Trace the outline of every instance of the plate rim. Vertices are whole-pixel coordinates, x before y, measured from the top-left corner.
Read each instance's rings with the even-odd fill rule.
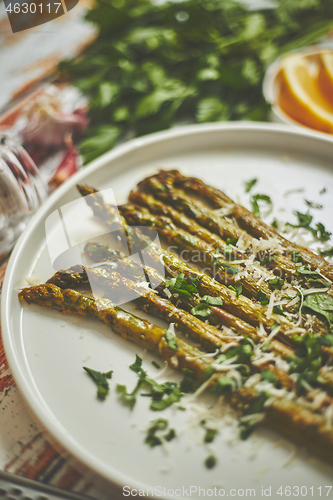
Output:
[[[122,489],[124,485],[123,479],[129,477],[118,471],[110,477],[110,467],[94,456],[74,438],[66,432],[61,431],[52,420],[49,408],[42,405],[27,382],[16,355],[16,346],[14,336],[11,332],[10,320],[11,298],[16,264],[26,243],[47,212],[82,179],[93,174],[104,167],[106,163],[113,161],[129,152],[174,138],[179,138],[206,132],[241,132],[256,131],[262,133],[272,132],[310,138],[333,146],[333,138],[323,136],[320,132],[306,131],[302,128],[264,122],[240,122],[194,124],[178,127],[133,139],[118,146],[95,160],[75,174],[54,192],[50,196],[32,218],[17,242],[11,255],[8,263],[3,284],[1,302],[1,329],[4,348],[9,367],[22,398],[34,421],[38,422],[47,433],[53,444],[69,452],[81,464],[112,484]],[[138,489],[148,486],[131,479],[131,486]]]

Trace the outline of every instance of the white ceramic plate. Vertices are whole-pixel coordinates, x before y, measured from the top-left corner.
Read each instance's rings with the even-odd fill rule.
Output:
[[[199,497],[199,486],[208,495],[245,497],[247,488],[255,489],[256,497],[263,497],[262,488],[271,488],[271,498],[282,498],[277,492],[289,486],[294,497],[298,487],[304,487],[300,496],[319,498],[318,488],[322,486],[322,496],[326,495],[325,485],[329,485],[333,470],[299,451],[289,465],[285,465],[294,452],[294,447],[267,431],[256,432],[247,442],[227,438],[232,435],[232,428],[227,427],[209,449],[202,444],[203,431],[188,433],[187,413],[172,408],[158,414],[148,411],[149,399],[140,397],[133,412],[120,404],[115,391],[116,383],[135,385],[136,376],[128,367],[142,351],[134,345],[118,337],[97,321],[64,316],[55,311],[20,304],[17,294],[20,287],[25,286],[27,276],[43,282],[54,273],[46,245],[44,221],[59,208],[78,198],[75,184],[81,181],[103,189],[112,188],[119,203],[124,201],[131,188],[141,179],[160,168],[179,168],[183,173],[199,177],[233,197],[244,196],[244,181],[256,177],[260,180],[254,191],[268,194],[272,197],[277,217],[291,221],[293,209],[306,210],[304,198],[323,203],[325,208],[316,212],[316,217],[332,231],[333,196],[333,142],[319,134],[307,133],[281,126],[265,124],[234,123],[184,127],[133,140],[108,153],[80,172],[54,193],[34,218],[20,239],[10,260],[3,289],[2,304],[2,332],[7,356],[17,384],[30,410],[52,437],[85,465],[120,487],[140,488],[158,497]],[[171,443],[169,452],[159,447],[150,450],[144,443],[145,434],[142,430],[152,419],[165,416],[178,431],[179,437]],[[102,228],[83,204],[72,223],[72,245]],[[82,369],[83,364],[100,371],[114,370],[110,395],[104,402],[97,401],[95,385]],[[218,457],[218,465],[209,471],[202,464],[211,451]],[[145,355],[145,368],[155,377],[158,372]],[[304,192],[285,195],[286,191],[304,188]],[[325,195],[318,195],[323,186],[328,190]]]

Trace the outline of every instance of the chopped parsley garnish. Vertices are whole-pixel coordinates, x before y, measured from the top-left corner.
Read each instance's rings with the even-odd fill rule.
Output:
[[[278,380],[275,374],[270,370],[263,370],[261,373],[261,378],[264,380],[269,382],[274,385],[276,384]]]
[[[261,213],[260,212],[260,207],[258,201],[263,202],[267,205],[272,205],[272,201],[270,197],[270,196],[263,194],[256,194],[251,196],[251,201],[250,199],[252,211],[256,216],[260,217]]]
[[[158,369],[160,369],[161,368],[159,364],[154,360],[151,362],[154,367]]]
[[[278,229],[278,222],[276,218],[275,217],[271,223],[271,225],[274,229]]]
[[[273,254],[267,254],[269,255],[264,255],[264,257],[260,259],[260,265],[263,266],[271,263],[276,261],[277,256]]]
[[[102,400],[106,400],[105,399],[109,392],[109,386],[108,379],[111,379],[113,371],[105,372],[104,373],[99,371],[97,371],[87,367],[83,367],[84,369],[92,379],[97,385],[97,397]]]
[[[284,310],[280,307],[282,306],[273,306],[273,311],[275,314],[282,315],[284,314]]]
[[[244,407],[243,416],[239,419],[241,424],[240,427],[240,436],[243,440],[247,439],[254,429],[256,425],[261,419],[261,414],[264,409],[264,405],[269,396],[270,395],[264,392],[260,392],[257,396],[253,398],[251,402]]]
[[[229,245],[235,246],[237,243],[239,238],[235,237],[229,238],[229,236],[226,240],[226,244]]]
[[[246,415],[258,413],[262,412],[264,408],[264,404],[268,398],[269,397],[265,392],[261,392],[256,396],[255,396],[249,404],[245,406],[243,414]]]
[[[216,429],[208,428],[206,428],[206,430],[204,438],[204,443],[212,443],[214,440],[218,432]]]
[[[227,244],[224,251],[224,256],[227,260],[231,261],[234,260],[234,251],[235,251],[233,247]]]
[[[223,304],[222,298],[220,297],[204,295],[201,300],[201,303],[204,303],[213,306],[222,306]]]
[[[302,267],[298,267],[296,270],[296,275],[298,275],[305,279],[315,278],[319,280],[320,276],[316,271],[312,271],[309,266],[307,264]]]
[[[230,394],[233,390],[237,389],[237,384],[234,378],[222,375],[216,381],[213,386],[212,391],[215,394],[219,395],[223,395]]]
[[[300,259],[300,257],[299,252],[296,251],[291,253],[291,259],[293,263],[298,263]]]
[[[184,273],[180,273],[176,278],[172,278],[165,283],[165,287],[169,289],[173,294],[177,293],[191,298],[195,294],[199,294],[197,287],[199,284],[199,280],[197,276],[193,275],[187,275],[186,279]]]
[[[178,344],[176,340],[174,335],[167,330],[166,329],[165,339],[166,337],[167,344],[169,348],[175,351],[179,350],[178,349]]]
[[[322,209],[323,207],[323,205],[310,201],[306,199],[304,200],[307,205],[311,208],[318,209]]]
[[[325,194],[327,190],[326,187],[323,187],[320,192],[319,194],[323,195],[324,194]]]
[[[257,294],[256,299],[257,300],[263,305],[267,305],[269,302],[269,298],[266,293],[262,292],[264,291],[259,290]]]
[[[284,280],[281,278],[277,277],[277,278],[272,279],[268,281],[270,287],[274,290],[281,289],[284,283]]]
[[[295,214],[297,216],[298,222],[297,224],[286,223],[288,226],[296,228],[302,228],[306,229],[313,234],[316,239],[321,242],[325,242],[329,240],[332,233],[326,230],[325,226],[321,223],[316,223],[314,227],[310,226],[313,220],[313,216],[309,212],[303,213],[296,211]]]
[[[198,382],[195,378],[195,373],[191,370],[187,368],[183,369],[184,376],[180,384],[180,388],[182,392],[187,393],[194,392],[197,388],[200,382]]]
[[[226,274],[234,275],[238,273],[240,269],[235,266],[228,264],[230,263],[224,262],[220,262],[216,260],[214,263],[215,267],[216,266],[224,267],[224,270]]]
[[[142,358],[136,354],[136,360],[129,368],[136,373],[139,378],[137,383],[132,392],[128,392],[126,386],[122,385],[117,385],[117,391],[120,396],[123,403],[133,408],[136,402],[137,394],[143,385],[150,389],[150,392],[146,393],[141,393],[141,396],[150,397],[152,400],[149,408],[155,411],[160,411],[170,406],[175,402],[179,402],[183,394],[178,384],[174,382],[167,382],[160,384],[149,377],[148,378],[146,371],[142,367]]]
[[[102,246],[88,245],[85,250],[91,253],[107,252],[105,251],[109,250],[109,244],[104,245],[106,246]]]
[[[205,303],[200,303],[193,307],[190,312],[191,312],[192,315],[201,317],[205,318],[209,317],[212,313],[211,308],[210,310],[209,304]]]
[[[245,337],[242,338],[237,346],[231,346],[228,350],[221,354],[217,355],[215,363],[222,363],[228,359],[235,358],[235,363],[241,365],[237,369],[243,377],[248,377],[250,373],[249,365],[250,365],[253,354],[253,341],[250,339]],[[227,386],[233,390],[235,387],[235,380],[232,379],[226,376],[220,376],[213,388],[213,392],[218,393],[223,393]],[[210,365],[205,372],[211,371],[207,374],[206,379],[210,377],[215,371],[214,367]]]
[[[245,183],[245,192],[248,193],[249,193],[252,188],[256,184],[258,180],[257,178],[254,178],[246,182]]]
[[[217,247],[215,253],[214,257],[214,261],[213,263],[215,267],[224,267],[225,269],[225,273],[233,275],[238,273],[239,271],[239,269],[228,262],[220,262],[218,259],[219,255],[219,247]]]
[[[170,429],[166,435],[164,435],[164,439],[169,442],[169,441],[173,440],[176,436],[176,433],[174,429],[172,429],[174,428]]]
[[[321,242],[325,242],[329,240],[332,234],[332,233],[326,230],[325,226],[321,223],[317,223],[314,229],[311,230],[312,234]]]
[[[299,396],[306,392],[308,384],[316,385],[319,369],[322,364],[322,358],[321,351],[322,339],[313,335],[306,334],[301,337],[295,337],[294,339],[298,345],[295,351],[295,356],[289,359],[290,373],[295,373],[299,374],[296,383],[296,391]],[[312,295],[306,296],[311,297]]]
[[[327,319],[330,328],[333,328],[333,297],[332,297],[326,293],[314,293],[306,296],[302,306],[323,316]]]
[[[324,287],[328,288],[332,285],[328,282],[323,280],[317,279],[309,279],[307,282],[310,286],[315,287],[318,285],[320,287]]]
[[[237,296],[241,294],[242,292],[242,284],[238,285],[234,285],[236,286],[229,285],[229,288],[234,291],[236,292]]]
[[[136,359],[134,363],[131,366],[130,364],[130,369],[136,373],[140,373],[142,368],[142,358],[138,355],[136,355]]]
[[[148,429],[146,438],[145,439],[145,443],[149,445],[150,447],[154,447],[162,444],[163,440],[170,441],[176,437],[176,433],[174,429],[170,429],[166,434],[160,434],[167,429],[168,425],[168,420],[160,418],[152,422],[152,426]]]
[[[207,469],[211,469],[215,467],[217,463],[217,458],[215,456],[211,455],[209,455],[206,459],[204,463]]]
[[[194,316],[206,317],[210,316],[212,313],[210,306],[222,306],[223,304],[221,297],[215,297],[206,295],[201,298],[201,302],[191,309],[191,314],[196,315]]]
[[[333,257],[333,247],[330,248],[326,250],[322,250],[320,251],[320,255],[325,256],[329,256]]]
[[[286,225],[296,228],[309,228],[310,224],[312,223],[313,217],[309,212],[303,213],[297,211],[293,213],[297,216],[298,221],[297,224],[286,223]]]

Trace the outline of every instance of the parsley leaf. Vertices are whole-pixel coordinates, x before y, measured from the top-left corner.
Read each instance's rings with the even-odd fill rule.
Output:
[[[298,267],[296,270],[296,275],[298,275],[304,278],[304,279],[308,279],[312,277],[315,278],[320,278],[320,276],[316,271],[312,271],[307,264],[302,267]]]
[[[303,213],[297,211],[293,213],[297,216],[298,221],[297,224],[286,223],[286,225],[296,228],[308,228],[312,222],[313,218],[313,217],[309,212]]]
[[[249,193],[253,186],[257,183],[258,179],[256,178],[254,178],[246,182],[245,183],[245,192],[248,193]]]
[[[270,287],[274,290],[281,289],[284,283],[284,280],[281,278],[277,277],[277,278],[270,279],[268,282]]]
[[[267,381],[273,384],[274,385],[276,384],[278,380],[275,374],[270,370],[264,370],[260,373],[262,379]]]
[[[268,120],[269,107],[262,97],[261,83],[267,65],[283,52],[297,48],[308,46],[323,37],[331,28],[331,0],[321,0],[319,5],[316,0],[279,2],[272,8],[251,10],[237,1],[205,0],[201,2],[190,0],[179,5],[174,2],[156,2],[144,0],[111,1],[97,0],[86,15],[86,20],[94,26],[97,36],[80,57],[62,62],[59,68],[59,76],[64,77],[79,88],[89,100],[89,111],[90,125],[87,129],[81,147],[86,162],[111,148],[120,139],[126,138],[131,133],[139,136],[167,128],[185,118],[192,121],[207,122],[222,120]]]
[[[304,200],[307,205],[312,208],[317,209],[322,209],[323,207],[323,205],[310,201],[306,199]]]
[[[257,292],[256,300],[257,300],[263,305],[267,305],[269,302],[269,298],[266,293],[262,292],[264,291],[259,290],[258,294]]]
[[[224,376],[220,376],[214,384],[212,390],[213,393],[218,395],[225,394],[230,394],[233,390],[237,389],[237,383],[234,378],[229,377],[222,375]]]
[[[84,369],[92,379],[97,385],[97,396],[99,399],[104,400],[108,394],[109,392],[109,386],[108,379],[111,379],[113,371],[105,372],[104,373],[99,371],[97,371],[87,367],[83,367]]]
[[[223,304],[222,298],[220,297],[215,297],[206,295],[202,297],[201,302],[202,303],[203,303],[214,306],[222,306]]]
[[[178,350],[178,345],[174,335],[167,330],[166,329],[166,333],[165,337],[167,342],[168,347],[173,350],[176,351]]]
[[[136,358],[135,362],[131,365],[130,364],[130,369],[136,373],[138,373],[139,374],[142,370],[142,358],[137,354],[136,353]]]
[[[191,314],[196,315],[194,316],[205,317],[203,318],[209,317],[212,313],[212,312],[209,306],[222,306],[223,304],[221,297],[215,297],[206,295],[201,298],[201,299],[200,303],[195,306],[191,309]]]
[[[120,396],[122,402],[127,405],[132,409],[136,403],[136,398],[141,387],[145,386],[149,388],[151,392],[145,393],[141,393],[141,396],[150,397],[152,400],[150,406],[151,409],[155,411],[160,411],[170,406],[174,403],[179,401],[183,395],[179,385],[173,382],[167,382],[160,384],[148,376],[146,372],[142,367],[142,358],[136,354],[136,360],[129,368],[138,375],[138,381],[132,392],[129,393],[125,385],[117,385],[117,392]]]
[[[333,328],[333,297],[324,293],[314,293],[306,296],[302,306],[313,311],[326,318],[329,324],[330,328]]]
[[[201,317],[205,318],[209,317],[212,313],[208,303],[202,303],[198,304],[194,307],[190,311],[192,315]]]
[[[323,256],[329,256],[333,257],[333,247],[329,248],[330,249],[320,251],[320,254]]]
[[[199,284],[199,280],[197,276],[193,275],[188,275],[186,280],[184,273],[179,273],[176,278],[172,278],[165,283],[165,287],[169,289],[173,294],[177,293],[184,296],[191,297],[195,294],[199,294],[197,287]],[[187,283],[189,279],[190,283]]]
[[[272,203],[271,199],[268,195],[262,194],[256,194],[251,196],[250,202],[251,202],[252,211],[256,216],[260,217],[261,214],[260,211],[259,201],[263,202],[268,205],[272,205]]]
[[[152,426],[148,429],[146,438],[145,439],[145,443],[152,447],[162,445],[163,439],[166,441],[170,441],[176,437],[176,433],[174,429],[170,429],[166,434],[161,434],[161,432],[166,430],[168,426],[168,420],[160,418],[152,422]]]
[[[236,286],[229,285],[229,288],[234,291],[236,292],[237,296],[241,294],[242,292],[242,284],[238,285],[234,285]]]
[[[296,211],[295,214],[297,216],[298,222],[297,224],[286,223],[288,226],[296,228],[302,228],[306,229],[313,234],[316,239],[321,242],[325,242],[329,240],[332,233],[326,230],[325,226],[321,223],[316,223],[314,227],[310,226],[313,220],[313,216],[309,212],[303,213]]]
[[[206,428],[206,430],[204,438],[204,443],[212,443],[214,440],[217,434],[217,430],[216,429]]]
[[[239,272],[239,268],[230,264],[227,262],[219,262],[217,258],[215,258],[214,262],[214,266],[218,267],[222,267],[226,268],[224,270],[226,274],[234,275],[238,273]]]
[[[211,469],[215,467],[217,463],[217,458],[215,456],[211,455],[209,455],[204,462],[207,469]]]

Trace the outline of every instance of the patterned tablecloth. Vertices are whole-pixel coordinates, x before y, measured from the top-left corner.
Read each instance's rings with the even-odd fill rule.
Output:
[[[8,365],[2,342],[0,329],[0,468],[13,473],[29,478],[55,485],[62,488],[83,493],[97,499],[104,500],[111,498],[116,500],[115,493],[110,491],[110,486],[105,482],[90,472],[83,469],[73,457],[69,456],[67,452],[58,450],[56,443],[52,444],[41,428],[33,421],[26,408],[14,380]],[[8,260],[0,266],[0,279],[2,284]]]

